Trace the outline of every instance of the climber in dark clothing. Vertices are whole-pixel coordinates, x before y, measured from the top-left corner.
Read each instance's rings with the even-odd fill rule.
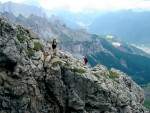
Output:
[[[88,60],[85,56],[84,58],[85,66],[87,64]]]
[[[52,44],[53,52],[54,53],[56,53],[56,45],[57,47],[56,39],[54,39]]]

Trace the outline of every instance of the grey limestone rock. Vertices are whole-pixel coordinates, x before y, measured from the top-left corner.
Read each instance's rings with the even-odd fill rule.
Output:
[[[144,94],[142,89],[128,76],[124,73],[118,70],[112,68],[109,72],[105,66],[99,65],[91,69],[84,65],[84,63],[58,50],[56,55],[53,55],[53,51],[49,49],[49,45],[45,42],[35,33],[25,27],[20,26],[16,25],[11,22],[7,20],[2,18],[0,21],[0,26],[2,26],[2,29],[0,29],[0,76],[0,112],[3,113],[90,113],[149,113],[142,105],[144,101]],[[38,50],[34,50],[33,44],[29,44],[35,41],[35,40],[42,45],[42,49]],[[20,37],[17,38],[18,33]],[[112,73],[114,74],[112,79]],[[26,38],[31,37],[33,38]]]
[[[31,40],[28,44],[29,47],[33,49],[34,48],[34,44]]]
[[[29,36],[34,39],[39,39],[41,37],[31,29],[29,29]]]

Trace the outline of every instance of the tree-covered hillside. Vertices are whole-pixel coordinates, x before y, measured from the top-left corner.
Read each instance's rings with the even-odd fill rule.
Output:
[[[135,54],[148,57],[149,58],[150,58],[150,54],[149,54],[145,52],[141,49],[137,47],[134,45],[132,45],[119,39],[118,37],[107,35],[101,35],[103,36],[99,36],[105,39],[111,44],[118,49],[123,52],[134,54]]]
[[[113,46],[104,39],[101,39],[101,42],[104,48],[110,51],[110,53],[107,53],[103,51],[95,53],[96,54],[87,55],[88,60],[89,58],[89,64],[90,62],[91,66],[95,66],[96,64],[100,63],[104,65],[109,69],[113,67],[117,69],[121,70],[131,76],[137,83],[141,84],[148,83],[150,80],[150,75],[149,77],[150,71],[150,59],[146,57],[138,55],[122,52]]]

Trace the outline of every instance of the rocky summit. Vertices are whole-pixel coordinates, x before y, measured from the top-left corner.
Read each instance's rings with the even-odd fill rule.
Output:
[[[120,71],[113,68],[109,70],[104,66],[100,64],[93,68],[89,68],[85,66],[83,62],[69,56],[58,50],[57,51],[56,55],[54,55],[50,44],[42,40],[38,34],[29,29],[24,26],[19,25],[15,24],[8,20],[4,18],[0,18],[0,113],[149,113],[142,105],[144,101],[144,94],[142,89],[128,76],[124,73]]]

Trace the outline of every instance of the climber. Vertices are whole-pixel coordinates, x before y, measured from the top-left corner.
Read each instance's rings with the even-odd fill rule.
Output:
[[[52,45],[54,55],[55,53],[56,55],[56,48],[57,42],[56,44],[56,39],[54,37]]]
[[[84,58],[85,66],[87,64],[88,60],[85,56]]]

